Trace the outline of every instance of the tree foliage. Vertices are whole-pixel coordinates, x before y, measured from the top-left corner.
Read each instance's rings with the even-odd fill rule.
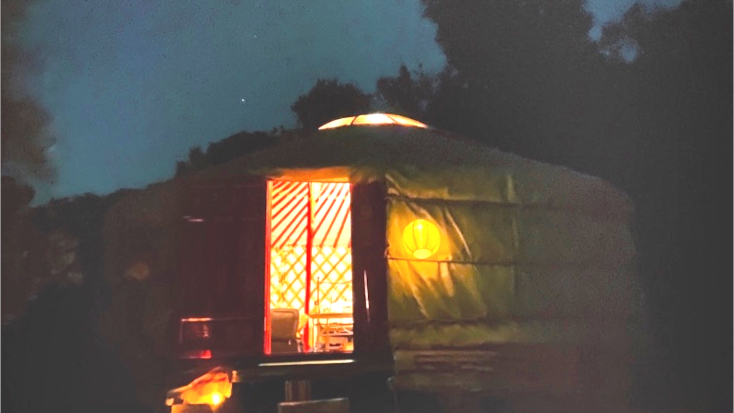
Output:
[[[249,132],[243,131],[216,142],[210,143],[205,151],[198,147],[191,148],[189,151],[188,159],[184,161],[178,161],[176,167],[176,177],[183,176],[191,172],[201,170],[210,166],[219,165],[248,154],[265,148],[279,141],[282,130],[275,129],[270,132]]]
[[[28,8],[33,2],[29,0],[22,0],[4,4],[2,13],[1,82],[2,133],[1,148],[3,173],[11,173],[15,176],[34,179],[49,180],[54,177],[55,169],[48,157],[48,150],[56,140],[50,130],[50,116],[46,110],[24,90],[25,75],[33,70],[39,63],[37,56],[19,46],[19,22],[24,18]]]
[[[372,96],[367,94],[351,83],[343,84],[334,79],[319,79],[311,90],[306,95],[301,95],[290,108],[297,116],[299,127],[305,131],[314,131],[320,126],[334,119],[368,112],[371,107]]]
[[[724,329],[704,327],[711,318],[730,311],[720,305],[730,300],[712,291],[729,291],[713,287],[731,268],[720,259],[728,255],[725,245],[713,241],[727,236],[731,218],[710,213],[715,205],[730,205],[721,187],[712,183],[729,176],[732,129],[732,4],[728,1],[688,0],[671,10],[633,7],[620,23],[605,26],[600,43],[589,41],[590,18],[581,0],[477,1],[424,0],[426,16],[438,25],[437,39],[456,73],[452,87],[443,86],[437,98],[446,100],[441,126],[525,156],[567,166],[605,178],[631,194],[638,209],[634,225],[639,245],[639,269],[650,299],[654,325],[678,380],[692,392],[709,395],[702,398],[711,408],[723,393],[718,379],[722,376],[716,356],[693,359],[690,354],[712,354],[710,344],[723,342],[722,331],[731,331],[729,322]]]
[[[574,130],[579,118],[588,86],[601,83],[595,74],[602,59],[587,36],[591,23],[590,17],[583,11],[583,0],[549,1],[545,0],[515,1],[510,0],[462,2],[460,6],[450,1],[433,0],[425,2],[427,16],[436,22],[438,28],[437,37],[450,65],[457,70],[461,83],[468,91],[452,90],[450,95],[472,103],[467,105],[474,121],[465,122],[462,107],[452,111],[458,119],[452,130],[482,139],[500,148],[544,160],[556,154],[549,141],[567,138]]]
[[[439,80],[439,76],[433,76],[421,71],[409,71],[405,65],[401,65],[398,75],[394,77],[382,77],[376,82],[375,105],[377,110],[398,114],[417,119],[424,119],[428,117],[429,107],[435,98]]]

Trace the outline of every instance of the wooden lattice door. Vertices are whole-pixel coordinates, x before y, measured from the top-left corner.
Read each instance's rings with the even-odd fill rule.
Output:
[[[327,183],[280,181],[271,181],[269,189],[270,207],[270,252],[269,305],[270,309],[283,308],[297,309],[302,316],[315,311],[352,312],[351,211],[351,186],[345,183]]]

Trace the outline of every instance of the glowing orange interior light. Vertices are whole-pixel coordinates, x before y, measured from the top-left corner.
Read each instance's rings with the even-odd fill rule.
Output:
[[[212,406],[218,406],[231,396],[232,386],[227,372],[221,369],[215,369],[194,380],[190,384],[179,389],[175,390],[176,395],[186,404],[208,404]]]
[[[203,350],[194,350],[183,354],[182,357],[192,359],[211,359],[212,355],[211,350],[207,349]]]
[[[297,337],[306,349],[316,345],[316,331],[314,322],[310,321],[309,315],[319,312],[352,313],[351,207],[351,189],[348,183],[328,182],[269,181],[270,226],[270,239],[269,298],[268,309],[298,309]]]
[[[434,255],[438,250],[440,243],[440,233],[437,227],[432,223],[426,220],[419,219],[412,222],[406,226],[403,232],[403,243],[406,249],[414,258],[421,259],[427,259]]]
[[[335,128],[345,126],[351,125],[351,124],[355,117],[353,116],[351,117],[347,117],[334,120],[327,123],[318,128],[320,129],[319,130]]]
[[[410,126],[423,128],[427,128],[427,125],[424,124],[420,122],[403,116],[390,114],[389,116],[397,123],[406,126]]]
[[[377,124],[386,124],[397,123],[388,116],[384,114],[380,113],[369,114],[361,115],[357,116],[352,123],[352,125]]]
[[[400,115],[379,113],[372,113],[342,118],[331,121],[318,128],[321,130],[354,125],[399,125],[412,127],[427,128],[427,125],[420,122]]]

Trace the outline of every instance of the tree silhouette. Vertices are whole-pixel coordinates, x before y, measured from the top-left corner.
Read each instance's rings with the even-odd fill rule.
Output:
[[[410,72],[405,65],[401,65],[398,75],[394,77],[383,77],[377,80],[375,97],[376,101],[376,109],[386,112],[398,114],[417,119],[427,119],[429,106],[435,98],[439,80],[439,76],[432,76],[418,71]]]
[[[25,310],[29,296],[34,290],[34,278],[39,277],[38,265],[42,259],[43,241],[43,236],[31,221],[28,206],[34,195],[33,189],[28,186],[21,184],[11,177],[2,176],[2,244],[0,265],[2,265],[2,311],[3,323],[21,315]]]
[[[50,116],[46,110],[24,90],[24,76],[35,69],[40,61],[37,56],[19,46],[19,22],[24,19],[28,8],[34,1],[23,0],[3,5],[2,22],[2,36],[1,59],[2,63],[1,78],[2,137],[1,146],[3,173],[9,172],[18,177],[46,180],[52,179],[55,174],[55,168],[48,158],[47,150],[54,144],[55,139],[49,128]]]
[[[727,237],[732,217],[712,213],[715,205],[730,205],[729,185],[713,184],[729,177],[732,128],[732,4],[728,1],[688,0],[674,10],[632,8],[620,23],[606,26],[599,44],[591,42],[587,35],[591,22],[581,0],[475,1],[424,0],[426,15],[438,25],[437,39],[457,75],[451,78],[456,83],[436,95],[447,103],[431,102],[453,114],[441,119],[442,127],[469,135],[518,154],[567,166],[602,177],[628,191],[638,207],[634,224],[639,249],[639,272],[645,285],[657,334],[678,386],[697,410],[713,411],[730,396],[731,340],[728,286],[720,289],[722,280],[729,280],[731,266],[722,262],[728,247],[712,240]],[[627,63],[624,52],[636,52],[636,57]],[[728,318],[711,325],[723,313]]]
[[[619,25],[609,27],[603,40],[610,44],[628,38],[638,45],[638,58],[628,66],[630,97],[628,104],[635,110],[624,122],[639,142],[638,151],[628,161],[637,178],[629,178],[629,188],[638,201],[638,222],[640,243],[644,253],[640,263],[641,273],[647,274],[648,290],[652,300],[660,305],[654,307],[654,316],[660,328],[661,341],[665,343],[688,403],[703,411],[716,411],[731,401],[731,304],[730,285],[721,285],[731,274],[728,245],[712,240],[729,238],[732,221],[728,206],[731,202],[730,181],[732,138],[732,2],[695,0],[684,2],[675,10],[651,14],[640,7],[631,9]],[[718,206],[726,206],[724,213],[717,213]]]
[[[183,176],[191,172],[201,170],[207,167],[212,166],[219,165],[248,154],[265,148],[279,141],[283,133],[282,129],[275,128],[269,132],[240,132],[218,141],[210,143],[205,151],[198,147],[190,148],[187,160],[183,161],[178,161],[176,165],[176,177]]]
[[[217,142],[210,143],[205,154],[212,165],[218,165],[267,147],[278,141],[278,137],[272,132],[268,133],[262,132],[240,132]]]
[[[306,95],[301,95],[291,107],[292,111],[297,115],[299,128],[308,132],[315,130],[320,126],[332,120],[342,117],[350,116],[368,112],[371,107],[372,96],[363,92],[356,86],[350,83],[343,84],[334,79],[319,79],[311,90]]]
[[[588,90],[600,84],[597,67],[603,60],[587,35],[592,23],[590,17],[583,9],[583,0],[550,1],[546,0],[515,1],[509,0],[456,2],[441,0],[426,0],[426,16],[437,23],[437,38],[451,66],[456,69],[461,80],[460,85],[467,91],[453,90],[450,95],[461,98],[472,115],[473,121],[460,120],[453,125],[452,130],[487,141],[497,147],[541,160],[553,160],[564,152],[558,148],[577,138],[578,123],[584,118],[586,110],[584,97],[594,94]],[[464,118],[463,113],[457,113],[459,119]]]

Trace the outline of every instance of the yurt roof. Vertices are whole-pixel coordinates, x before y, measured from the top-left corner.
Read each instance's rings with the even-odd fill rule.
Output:
[[[161,197],[152,192],[165,192],[167,197],[181,184],[231,181],[260,175],[269,179],[364,182],[395,179],[413,181],[426,190],[428,195],[441,198],[455,187],[465,187],[465,191],[484,192],[483,183],[501,176],[511,191],[520,188],[524,195],[511,199],[511,194],[503,194],[503,202],[527,204],[553,204],[562,209],[578,209],[596,213],[611,213],[627,216],[632,212],[632,205],[627,195],[601,179],[565,168],[527,159],[429,127],[412,120],[398,122],[358,123],[359,117],[346,118],[336,126],[282,141],[265,149],[241,157],[224,164],[208,168],[181,179],[151,186],[141,193],[134,195],[136,205],[148,197],[154,204]]]

